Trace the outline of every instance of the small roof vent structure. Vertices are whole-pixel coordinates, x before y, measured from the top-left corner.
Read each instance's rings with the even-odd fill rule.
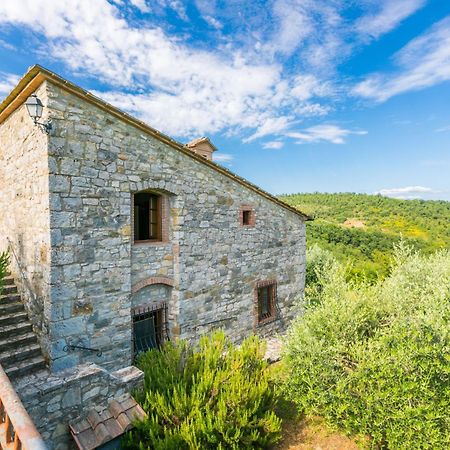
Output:
[[[211,143],[208,137],[202,137],[194,140],[184,145],[186,147],[195,153],[198,154],[211,161],[212,159],[212,153],[218,149]]]

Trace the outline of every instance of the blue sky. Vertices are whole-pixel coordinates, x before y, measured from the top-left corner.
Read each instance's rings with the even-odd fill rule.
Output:
[[[29,66],[39,63],[183,142],[206,134],[220,148],[215,160],[274,194],[301,192],[377,192],[400,198],[450,199],[450,0],[444,0],[186,0],[1,0],[0,5],[0,97],[5,96]]]

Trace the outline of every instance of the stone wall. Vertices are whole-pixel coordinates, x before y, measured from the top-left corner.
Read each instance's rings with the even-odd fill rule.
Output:
[[[34,125],[24,104],[0,125],[0,252],[10,247],[11,270],[24,300],[35,330],[39,336],[44,350],[48,347],[47,335],[48,320],[45,314],[49,312],[50,244],[49,219],[49,199],[48,178],[47,135]],[[47,83],[43,83],[36,93],[45,105],[47,102]]]
[[[43,381],[31,383],[18,391],[25,408],[38,429],[50,450],[64,450],[77,448],[71,437],[68,423],[80,417],[86,417],[90,410],[94,408],[100,411],[106,408],[111,400],[120,396],[125,393],[129,393],[142,386],[143,374],[140,370],[134,367],[129,367],[110,373],[95,364],[84,364],[49,377]]]
[[[131,307],[136,307],[148,304],[154,304],[163,301],[167,303],[171,301],[172,288],[164,284],[157,283],[144,287],[132,295]]]
[[[150,276],[171,278],[173,287],[169,304],[169,324],[171,335],[195,339],[201,334],[222,326],[236,342],[254,331],[262,335],[270,335],[283,330],[294,313],[292,306],[295,298],[302,296],[304,282],[305,244],[305,225],[299,216],[281,207],[226,176],[102,110],[96,106],[49,83],[49,108],[55,127],[49,145],[50,222],[52,245],[51,299],[54,306],[50,327],[53,345],[50,354],[54,371],[89,360],[89,354],[75,353],[67,355],[61,350],[68,343],[103,349],[103,367],[115,369],[131,364],[131,293],[134,287]],[[132,237],[132,193],[153,188],[168,198],[168,242],[134,244]],[[278,283],[278,319],[261,327],[254,328],[254,292],[256,281],[275,278]],[[255,211],[254,227],[242,227],[239,222],[242,204],[251,205]]]

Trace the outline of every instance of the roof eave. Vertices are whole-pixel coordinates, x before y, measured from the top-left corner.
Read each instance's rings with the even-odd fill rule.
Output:
[[[193,152],[180,143],[121,110],[97,97],[88,91],[81,88],[39,65],[33,65],[20,80],[17,85],[5,99],[0,104],[0,124],[16,110],[26,99],[32,93],[38,88],[43,81],[47,80],[106,111],[118,118],[138,128],[186,155],[195,160],[210,167],[276,204],[294,213],[306,221],[314,220],[312,218],[267,192],[245,179],[235,174],[222,166],[199,155]]]

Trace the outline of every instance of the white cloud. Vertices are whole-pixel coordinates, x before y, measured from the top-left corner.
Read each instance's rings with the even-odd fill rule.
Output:
[[[110,90],[96,93],[112,103],[138,116],[153,126],[171,135],[189,137],[233,129],[256,130],[250,140],[285,129],[292,118],[280,112],[284,109],[295,111],[301,110],[305,115],[321,115],[327,109],[318,103],[309,101],[323,93],[318,82],[311,76],[283,79],[282,66],[275,63],[248,62],[238,51],[231,54],[196,49],[188,46],[176,38],[171,38],[159,27],[148,25],[140,28],[126,21],[116,6],[104,0],[61,0],[57,2],[25,0],[19,2],[7,0],[0,3],[0,23],[10,23],[23,27],[28,26],[48,39],[42,50],[46,50],[52,57],[62,60],[75,72],[86,72],[111,86]],[[161,0],[173,6],[177,1]],[[134,3],[143,8],[143,0]],[[289,93],[293,89],[296,95]]]
[[[425,4],[427,0],[363,0],[352,2],[345,0],[274,0],[271,20],[273,24],[269,38],[262,37],[258,43],[258,47],[262,53],[270,56],[277,55],[291,56],[297,51],[301,56],[302,65],[309,67],[309,71],[313,70],[326,73],[331,77],[336,67],[341,63],[357,48],[369,42],[371,38],[377,38],[393,30],[405,19],[413,14]],[[356,9],[360,15],[356,20],[349,20],[348,15],[354,16]]]
[[[374,2],[378,9],[378,10],[370,14],[364,16],[356,22],[356,30],[363,35],[366,34],[374,38],[376,38],[392,30],[397,27],[399,23],[422,7],[423,7],[427,0],[386,0]]]
[[[409,186],[401,188],[397,188],[381,189],[373,194],[379,194],[384,196],[402,199],[414,199],[421,198],[427,195],[440,193],[440,191],[433,189],[429,187],[419,186]]]
[[[284,116],[273,118],[268,118],[258,127],[257,131],[250,136],[244,139],[244,142],[250,142],[258,138],[263,137],[268,135],[279,134],[283,132],[288,129],[292,122],[292,118]]]
[[[272,21],[273,27],[268,34],[269,38],[262,38],[262,42],[259,47],[262,54],[267,55],[271,58],[278,55],[288,57],[296,53],[300,55],[303,67],[307,67],[308,71],[316,70],[330,76],[333,72],[336,65],[344,60],[348,53],[348,45],[344,41],[349,32],[349,28],[343,17],[344,12],[348,5],[345,0],[335,0],[331,2],[327,0],[274,0],[273,5]]]
[[[323,116],[327,115],[332,108],[329,106],[325,106],[321,104],[317,103],[301,103],[292,107],[292,112],[294,112],[298,115],[302,117],[319,116]]]
[[[367,79],[357,85],[352,92],[356,95],[382,102],[393,96],[409,91],[422,89],[446,81],[450,80],[450,16],[435,24],[426,32],[409,43],[394,56],[394,60],[399,69],[391,73],[378,73],[370,75]]]
[[[223,28],[223,24],[212,16],[206,15],[207,16],[203,16],[203,19],[210,25],[215,28],[220,30],[221,29]]]
[[[19,77],[17,75],[9,73],[1,72],[0,73],[0,99],[9,93],[18,82],[19,81]]]
[[[131,4],[140,10],[141,12],[146,13],[150,11],[150,9],[146,1],[147,0],[129,0]]]
[[[290,132],[286,133],[286,136],[296,139],[299,144],[305,143],[330,142],[334,144],[341,144],[345,143],[345,139],[350,135],[363,135],[367,134],[367,131],[359,130],[350,130],[331,124],[324,124],[322,125],[313,126],[299,132]]]
[[[367,30],[355,31],[355,26],[346,17],[345,12],[353,7],[345,0],[273,0],[268,7],[265,0],[221,2],[214,0],[195,0],[198,14],[216,30],[205,30],[217,37],[217,48],[206,49],[205,45],[194,46],[192,39],[168,34],[163,27],[170,28],[166,22],[147,15],[145,21],[127,21],[130,4],[144,12],[168,7],[188,22],[186,1],[178,0],[69,0],[1,0],[0,5],[0,25],[8,24],[33,31],[42,43],[39,52],[54,60],[62,61],[75,73],[94,77],[106,85],[99,96],[137,116],[160,130],[177,137],[187,138],[219,132],[248,135],[247,142],[270,135],[282,136],[304,117],[322,117],[333,108],[328,104],[338,95],[335,83],[326,80],[336,79],[334,70],[367,35]],[[401,10],[390,0],[383,0],[381,8],[371,7],[378,1],[364,0],[358,6],[367,17],[384,17],[380,33],[388,32],[401,20],[420,6],[422,0],[413,0]],[[323,139],[317,136],[327,133],[319,127],[304,131],[302,141],[328,140],[332,142],[343,141],[348,134],[336,135]],[[129,5],[121,11],[120,6]]]
[[[303,75],[299,75],[294,78],[292,82],[292,88],[290,94],[294,97],[300,100],[304,101],[308,100],[313,97],[324,97],[329,96],[333,94],[333,89],[329,83],[325,83],[320,80],[314,76],[310,74]]]
[[[179,17],[183,20],[188,21],[189,19],[186,11],[186,7],[185,6],[181,0],[152,0],[157,2],[161,7],[165,8],[169,8],[176,12]],[[142,0],[137,0],[140,1],[144,1]]]
[[[307,7],[309,2],[305,2],[304,6],[300,5],[296,0],[276,0],[273,7],[274,15],[278,25],[275,29],[272,37],[264,47],[265,51],[277,52],[290,55],[299,45],[301,41],[311,34],[315,30]]]
[[[17,50],[15,46],[1,39],[0,40],[0,47],[2,47],[8,50],[15,51],[13,50]]]
[[[230,162],[234,160],[234,156],[230,154],[226,153],[220,153],[215,152],[214,154],[213,152],[213,161],[218,162],[223,162],[225,163]]]
[[[270,141],[268,142],[262,144],[262,145],[264,149],[279,149],[283,147],[284,145],[285,144],[281,141]]]
[[[450,131],[450,125],[446,126],[439,128],[434,131],[438,132],[445,132]]]
[[[195,4],[200,15],[203,20],[211,26],[217,30],[222,30],[224,26],[222,22],[219,20],[218,15],[217,2],[214,0],[195,0]],[[238,7],[237,2],[232,6]]]

